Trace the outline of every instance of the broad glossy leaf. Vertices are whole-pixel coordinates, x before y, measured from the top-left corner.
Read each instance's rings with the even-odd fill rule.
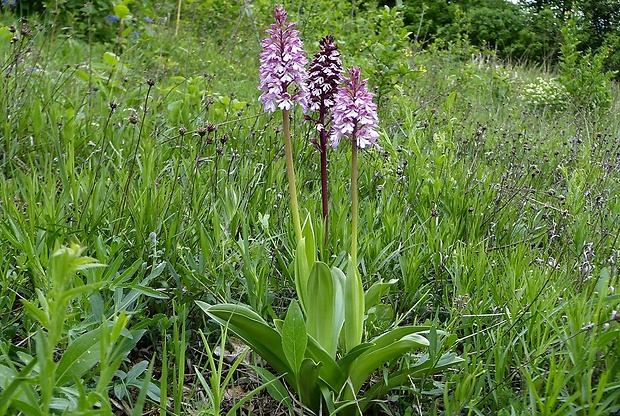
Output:
[[[305,238],[302,238],[298,243],[295,254],[294,262],[294,266],[295,288],[302,308],[304,312],[307,312],[306,308],[307,302],[307,287],[311,269],[312,263],[308,263],[306,253],[306,245]]]
[[[302,363],[299,376],[299,383],[298,392],[302,402],[317,414],[319,414],[321,399],[321,394],[319,386],[319,380],[320,370],[322,366],[322,362],[317,363],[310,358],[306,358]]]
[[[409,334],[392,343],[380,348],[376,345],[370,348],[363,353],[351,364],[349,372],[349,378],[353,387],[354,392],[357,393],[363,384],[371,374],[385,363],[399,357],[413,349],[427,347],[429,343],[427,339],[418,334]]]
[[[302,236],[305,240],[305,248],[307,263],[310,267],[317,261],[316,254],[316,242],[312,222],[310,216],[308,215],[305,220],[302,229]]]
[[[304,359],[308,339],[308,335],[305,322],[300,308],[297,301],[293,300],[289,306],[288,311],[282,329],[282,348],[289,365],[296,376],[298,374]]]
[[[386,332],[369,341],[375,345],[375,348],[381,348],[390,344],[397,340],[398,340],[407,335],[412,334],[419,333],[424,334],[430,330],[431,326],[403,326],[394,328],[387,332]]]
[[[112,352],[109,357],[107,366],[103,366],[97,384],[97,390],[102,391],[107,389],[118,368],[127,355],[135,346],[147,330],[124,330],[121,337],[119,339],[113,346]],[[100,330],[111,330],[103,326]]]
[[[371,343],[361,343],[350,351],[344,356],[340,359],[337,362],[339,366],[343,372],[348,374],[350,366],[359,356],[370,348],[375,347],[375,344]]]
[[[318,342],[309,336],[308,341],[307,350],[306,354],[308,358],[312,358],[314,361],[323,365],[320,371],[320,378],[334,390],[339,391],[340,387],[346,378],[346,374],[342,372],[340,368],[333,357],[318,344]]]
[[[196,301],[196,303],[204,312],[221,325],[227,328],[240,338],[258,354],[264,359],[280,374],[284,374],[287,381],[293,385],[295,384],[294,376],[292,371],[288,364],[282,348],[282,340],[280,334],[274,329],[269,326],[261,317],[245,305],[229,304],[210,305],[201,301]]]
[[[324,262],[315,262],[310,274],[308,285],[308,296],[306,308],[307,326],[308,334],[314,338],[333,358],[336,354],[337,344],[333,340],[335,339],[337,343],[337,337],[334,337],[334,331],[340,332],[340,328],[334,328],[334,314],[334,283],[330,269]]]
[[[331,272],[334,285],[334,313],[332,329],[332,345],[337,347],[340,341],[340,337],[345,319],[345,311],[346,307],[345,300],[345,288],[346,276],[338,267],[332,267]]]
[[[387,295],[390,289],[393,284],[397,283],[398,279],[393,279],[388,282],[377,282],[372,285],[365,293],[365,313],[372,307],[378,304],[383,296]]]

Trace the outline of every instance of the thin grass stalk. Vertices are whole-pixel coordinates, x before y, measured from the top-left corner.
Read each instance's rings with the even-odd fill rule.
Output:
[[[177,9],[176,21],[175,34],[175,39],[178,38],[178,34],[180,23],[180,17],[182,4],[182,0],[178,0]]]
[[[123,214],[122,213],[124,210],[128,195],[129,187],[135,168],[136,162],[141,140],[143,130],[148,109],[148,102],[151,90],[155,83],[150,78],[147,82],[148,88],[144,102],[144,110],[142,116],[142,120],[139,127],[138,136],[134,150],[133,155],[130,166],[128,171],[128,175],[123,190],[119,213]],[[120,226],[120,222],[117,222],[118,226]],[[119,230],[115,230],[115,232]]]
[[[162,332],[162,359],[161,357],[162,367],[160,381],[160,416],[166,416],[167,412],[167,408],[166,403],[168,399],[167,395],[168,371],[168,365],[167,336],[165,328]]]

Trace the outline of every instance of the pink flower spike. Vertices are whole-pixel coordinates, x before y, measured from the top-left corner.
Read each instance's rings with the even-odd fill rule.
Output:
[[[262,41],[263,51],[260,56],[260,78],[259,89],[264,92],[260,97],[260,101],[264,104],[265,112],[273,112],[277,109],[290,109],[294,103],[299,103],[305,112],[307,108],[307,99],[306,82],[307,76],[306,67],[307,61],[302,43],[298,36],[299,32],[294,29],[296,23],[287,23],[287,13],[283,7],[279,5],[275,7],[274,15],[276,22],[265,32],[270,36]],[[296,84],[296,91],[288,92],[288,88]]]
[[[316,53],[314,58],[310,65],[308,87],[310,92],[309,103],[309,110],[325,113],[333,106],[333,98],[336,92],[341,79],[341,74],[343,71],[337,44],[332,36],[327,36],[319,41],[320,51]],[[317,125],[317,128],[325,127]]]
[[[337,147],[342,137],[348,137],[360,148],[364,148],[371,145],[379,148],[377,141],[379,135],[377,131],[378,120],[376,104],[372,103],[373,94],[369,92],[366,86],[367,80],[360,80],[360,74],[361,72],[359,68],[354,67],[349,70],[349,76],[344,78],[344,85],[338,89],[335,99],[335,105],[333,109],[333,129],[331,137],[331,143],[333,148]]]

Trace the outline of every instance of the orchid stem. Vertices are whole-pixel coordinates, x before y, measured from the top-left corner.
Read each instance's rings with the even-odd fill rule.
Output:
[[[289,185],[290,201],[290,207],[293,218],[295,233],[298,244],[302,240],[302,235],[300,222],[299,209],[296,190],[293,157],[292,146],[290,134],[290,110],[282,110],[283,120],[283,130],[285,149],[285,155],[287,170],[287,176]]]
[[[328,242],[329,228],[328,203],[328,192],[327,169],[327,136],[324,130],[320,132],[320,145],[321,167],[321,185],[322,207],[325,229],[324,242],[326,246]]]
[[[357,162],[358,156],[357,141],[354,133],[352,143],[351,175],[352,208],[352,232],[351,255],[354,266],[357,266],[357,242],[358,220],[358,175]]]

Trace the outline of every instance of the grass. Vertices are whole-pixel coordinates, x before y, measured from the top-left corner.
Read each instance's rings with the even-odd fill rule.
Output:
[[[37,302],[37,292],[50,290],[49,269],[53,251],[76,240],[106,268],[83,272],[86,282],[101,282],[102,290],[77,296],[69,307],[56,353],[61,353],[96,322],[113,321],[126,312],[132,331],[147,330],[121,367],[127,373],[137,362],[155,360],[153,382],[166,397],[145,399],[162,414],[210,413],[197,374],[219,388],[210,371],[222,371],[222,361],[203,357],[219,340],[218,328],[198,311],[193,301],[244,301],[264,316],[281,316],[292,295],[291,265],[295,238],[288,212],[282,137],[278,121],[263,113],[257,99],[258,45],[256,37],[269,20],[267,15],[241,19],[233,34],[220,27],[217,37],[199,39],[190,32],[198,22],[185,22],[186,35],[172,42],[171,29],[162,24],[152,36],[127,41],[119,60],[103,59],[116,45],[87,44],[59,36],[52,42],[33,24],[13,42],[0,42],[0,103],[7,114],[0,122],[0,348],[0,368],[27,368],[22,353],[36,356],[36,321],[20,301]],[[404,60],[415,70],[399,81],[380,101],[381,150],[361,152],[359,179],[360,212],[359,259],[363,281],[399,279],[388,300],[392,310],[367,329],[369,336],[395,321],[414,323],[428,322],[456,336],[450,346],[467,361],[441,377],[412,380],[411,388],[395,392],[382,406],[397,414],[605,415],[620,411],[620,355],[618,314],[618,249],[620,230],[618,113],[619,91],[613,86],[614,102],[609,112],[587,114],[569,109],[555,111],[530,105],[521,91],[543,72],[459,56],[456,52],[415,52]],[[350,242],[349,223],[348,152],[334,151],[330,153],[330,239],[321,254],[328,263],[342,265]],[[318,152],[308,143],[313,134],[297,112],[292,123],[301,212],[319,215]],[[363,51],[344,44],[345,64],[377,66]],[[316,34],[317,19],[300,20],[308,51]],[[83,378],[96,378],[100,367],[94,366]]]

